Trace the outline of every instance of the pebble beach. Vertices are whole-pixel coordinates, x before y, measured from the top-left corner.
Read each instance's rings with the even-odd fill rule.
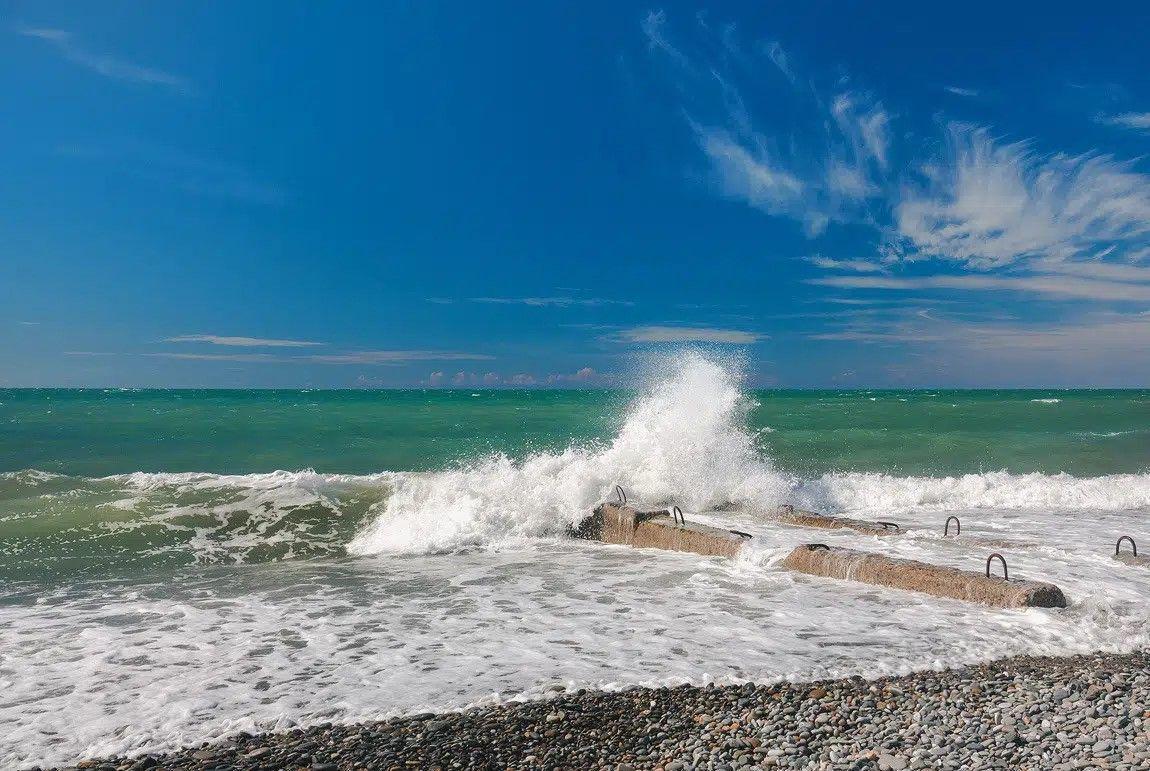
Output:
[[[752,768],[893,770],[910,769],[1150,769],[1150,653],[1139,652],[1058,658],[1022,656],[953,670],[919,672],[901,677],[732,686],[637,688],[617,692],[555,690],[550,698],[452,713],[416,715],[382,722],[318,726],[278,733],[237,735],[222,743],[192,747],[168,754],[80,761],[74,768],[122,771],[141,769],[303,769],[335,771],[346,769],[661,769],[667,771]]]

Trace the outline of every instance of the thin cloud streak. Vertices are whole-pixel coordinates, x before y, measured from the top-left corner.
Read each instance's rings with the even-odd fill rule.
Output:
[[[1103,115],[1096,118],[1096,122],[1106,125],[1120,127],[1128,129],[1144,131],[1150,130],[1150,112],[1140,113],[1129,112],[1111,116],[1107,116]]]
[[[651,325],[623,329],[609,337],[616,342],[647,343],[692,342],[734,344],[751,344],[768,337],[752,332],[730,329],[702,327]]]
[[[1107,301],[1150,302],[1150,286],[1065,276],[1036,275],[1018,276],[942,275],[919,277],[836,276],[822,278],[806,279],[805,283],[821,286],[856,289],[900,290],[904,291],[949,289],[968,291],[1008,291],[1023,292],[1064,299],[1085,299]]]
[[[472,302],[485,304],[522,305],[534,307],[562,307],[581,306],[592,307],[610,305],[631,306],[635,303],[631,301],[599,298],[579,298],[561,296],[557,297],[529,297],[515,298],[493,297],[480,297],[468,298]]]
[[[325,345],[319,342],[279,339],[271,339],[236,336],[202,335],[183,335],[164,339],[164,342],[173,343],[204,343],[223,346],[246,347],[308,347]]]
[[[73,35],[65,30],[49,28],[31,28],[21,27],[16,30],[18,34],[45,42],[51,46],[67,60],[107,78],[145,84],[164,86],[180,92],[190,92],[190,83],[186,78],[154,68],[137,65],[111,55],[92,52],[76,44]]]
[[[811,257],[803,258],[809,263],[821,269],[847,271],[863,273],[885,272],[886,268],[879,263],[855,259],[843,260],[828,258],[816,255]]]
[[[454,351],[410,350],[366,350],[301,357],[313,362],[340,364],[395,365],[418,361],[431,361],[440,360],[444,361],[465,360],[493,360],[497,358],[491,355]]]

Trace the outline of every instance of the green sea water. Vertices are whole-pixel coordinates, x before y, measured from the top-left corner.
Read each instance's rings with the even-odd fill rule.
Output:
[[[0,390],[0,471],[31,469],[88,477],[144,471],[240,474],[311,468],[326,473],[368,474],[383,471],[432,471],[499,452],[514,458],[612,439],[634,395],[624,391],[560,390],[227,391],[207,390]],[[806,477],[832,471],[882,472],[897,475],[941,476],[992,471],[1067,473],[1080,476],[1143,472],[1150,466],[1150,390],[818,391],[752,391],[748,423],[760,447],[780,468]]]

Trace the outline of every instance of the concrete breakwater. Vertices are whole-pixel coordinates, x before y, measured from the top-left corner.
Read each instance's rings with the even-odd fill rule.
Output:
[[[997,607],[1066,607],[1066,599],[1061,590],[1054,584],[996,577],[990,574],[989,565],[985,573],[970,571],[820,544],[806,544],[795,548],[781,564],[785,568],[817,576],[857,581],[903,589]]]
[[[1150,556],[1143,554],[1139,556],[1137,544],[1130,536],[1123,536],[1119,538],[1115,547],[1114,559],[1125,564],[1142,567],[1150,567]],[[1124,544],[1128,546],[1129,551],[1123,551]]]
[[[901,529],[896,523],[888,522],[876,522],[824,515],[816,512],[798,509],[791,505],[781,505],[776,512],[776,519],[784,523],[804,527],[824,529],[848,529],[867,534],[879,536],[893,535],[899,533]]]
[[[991,575],[990,558],[983,573],[822,544],[804,544],[794,549],[781,563],[782,568],[812,575],[884,586],[997,607],[1066,607],[1067,601],[1061,589],[1053,584],[1008,578],[1006,560],[997,554],[1002,563],[1003,577]],[[679,509],[640,509],[630,505],[620,489],[618,502],[604,502],[572,532],[575,536],[612,544],[686,552],[709,556],[736,557],[751,538],[749,534],[697,523],[688,523]],[[817,521],[816,527],[846,527],[875,535],[884,535],[897,531],[887,523],[872,523],[833,517],[782,507],[778,514],[791,525]],[[1139,565],[1144,558],[1123,553],[1117,559]]]
[[[735,557],[750,536],[732,531],[695,523],[688,523],[678,514],[666,509],[640,510],[623,503],[607,502],[597,507],[591,517],[584,521],[575,532],[577,536],[609,543],[644,548],[656,548],[712,556]]]

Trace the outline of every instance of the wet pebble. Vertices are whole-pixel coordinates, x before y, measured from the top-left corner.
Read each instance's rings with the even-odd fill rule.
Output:
[[[1061,769],[1087,768],[1138,769],[1150,767],[1150,653],[1102,654],[1065,658],[1019,657],[967,668],[867,681],[857,678],[819,683],[631,689],[612,693],[552,690],[547,699],[438,715],[429,713],[374,723],[318,726],[262,735],[239,734],[217,745],[200,745],[171,753],[82,761],[72,768],[130,771],[152,768],[205,771],[212,769],[293,769],[317,771],[352,769],[565,769],[694,771],[725,769],[851,769],[855,771],[902,771],[906,769],[1026,768]]]

